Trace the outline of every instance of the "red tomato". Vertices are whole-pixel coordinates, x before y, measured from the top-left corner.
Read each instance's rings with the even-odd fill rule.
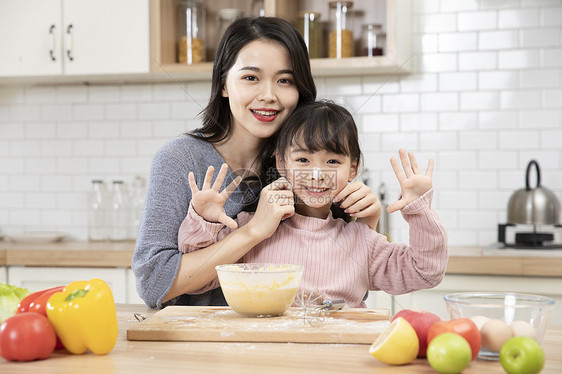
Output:
[[[37,298],[43,294],[44,293],[53,290],[58,290],[59,292],[63,290],[65,286],[59,286],[39,291],[32,293],[28,295],[19,302],[16,314],[30,311],[30,308]],[[44,312],[43,315],[47,315]]]
[[[429,344],[434,337],[443,333],[448,332],[456,333],[462,336],[467,340],[471,347],[472,353],[472,361],[476,358],[479,352],[481,344],[481,337],[480,332],[476,324],[470,318],[459,318],[446,321],[436,322],[429,328],[427,336],[427,344]]]
[[[53,327],[47,318],[39,314],[26,312],[14,315],[5,320],[0,327],[0,355],[5,359],[11,361],[28,361],[48,358],[54,350],[56,342],[56,334]]]

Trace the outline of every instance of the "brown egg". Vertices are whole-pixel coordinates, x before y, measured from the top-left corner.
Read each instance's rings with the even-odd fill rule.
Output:
[[[537,338],[537,332],[535,328],[529,323],[525,321],[517,320],[518,321],[513,321],[510,325],[510,327],[512,331],[513,336],[524,336],[529,337],[536,340]]]
[[[504,321],[497,319],[491,319],[485,323],[480,330],[482,339],[482,346],[490,351],[499,352],[502,346],[506,341],[512,337],[512,331],[510,327]]]

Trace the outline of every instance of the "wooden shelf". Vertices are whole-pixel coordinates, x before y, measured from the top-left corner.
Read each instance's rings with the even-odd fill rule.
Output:
[[[410,58],[411,52],[411,0],[386,0],[386,48],[385,55],[371,58],[365,57],[356,57],[339,59],[323,58],[310,60],[314,77],[333,76],[349,76],[387,74],[392,73],[401,74],[410,72],[413,64]],[[176,28],[177,24],[175,15],[178,0],[151,0],[151,45],[152,57],[151,72],[162,79],[192,80],[210,79],[212,70],[212,62],[207,62],[190,65],[176,63],[176,51],[177,45]],[[294,23],[300,6],[304,6],[299,0],[265,0],[266,15],[282,17]],[[216,7],[220,6],[220,2],[203,1],[209,9],[207,13],[216,14]],[[248,7],[251,2],[238,0],[233,5],[248,12],[244,7]],[[355,7],[360,7],[362,2],[373,0],[355,0]],[[208,22],[213,22],[214,16],[207,15]],[[207,25],[208,30],[214,28]],[[208,56],[213,53],[207,52]]]

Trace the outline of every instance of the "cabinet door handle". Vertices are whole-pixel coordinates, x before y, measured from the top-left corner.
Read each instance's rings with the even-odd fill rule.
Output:
[[[73,27],[72,23],[67,26],[66,33],[66,44],[67,48],[66,53],[69,61],[73,61],[74,60],[73,53],[73,36],[72,31]]]
[[[56,27],[53,23],[50,27],[49,31],[50,37],[50,47],[49,51],[50,57],[52,61],[56,61],[56,57],[54,51],[56,46],[55,31]]]

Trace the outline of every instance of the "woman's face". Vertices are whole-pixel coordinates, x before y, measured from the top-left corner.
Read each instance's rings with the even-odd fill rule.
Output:
[[[227,72],[226,82],[222,92],[222,97],[228,97],[234,125],[234,133],[242,133],[246,136],[251,136],[264,139],[272,136],[297,105],[299,98],[299,93],[295,84],[292,65],[289,53],[286,48],[277,42],[261,40],[256,40],[248,44],[240,51],[234,64]]]
[[[290,151],[286,153],[286,161],[281,161],[277,155],[277,167],[281,175],[285,177],[291,184],[298,203],[305,203],[306,207],[301,204],[296,206],[296,211],[301,214],[318,216],[310,212],[314,210],[322,211],[322,215],[327,214],[334,198],[356,175],[357,169],[357,164],[352,162],[350,157],[324,150],[315,152],[311,152],[292,146]]]

